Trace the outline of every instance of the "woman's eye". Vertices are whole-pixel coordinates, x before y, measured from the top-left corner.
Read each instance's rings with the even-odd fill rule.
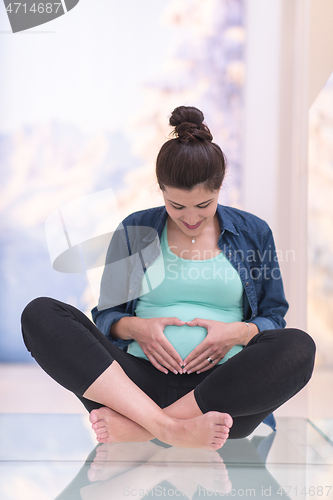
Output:
[[[175,206],[171,204],[172,208],[177,209],[175,210],[180,210],[184,208],[183,206]],[[209,203],[203,206],[199,205],[197,205],[198,208],[202,208],[202,209],[206,208],[211,204]]]

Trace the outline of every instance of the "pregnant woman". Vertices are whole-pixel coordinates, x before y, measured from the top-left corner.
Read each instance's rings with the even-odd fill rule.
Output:
[[[225,158],[219,146],[214,143],[201,111],[192,107],[180,106],[173,111],[170,120],[175,136],[163,145],[157,157],[156,173],[166,206],[136,212],[126,218],[111,240],[103,276],[99,303],[92,312],[95,325],[82,313],[71,306],[50,298],[38,298],[28,304],[22,315],[22,331],[27,348],[43,369],[59,383],[76,394],[90,413],[90,420],[99,442],[146,441],[155,437],[174,446],[219,449],[228,438],[246,437],[271,413],[305,386],[312,374],[315,354],[315,343],[305,332],[285,327],[284,315],[288,309],[271,231],[265,222],[252,214],[218,204],[218,196],[225,174]]]

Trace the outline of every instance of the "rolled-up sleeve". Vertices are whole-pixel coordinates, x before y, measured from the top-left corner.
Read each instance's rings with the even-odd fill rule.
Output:
[[[272,231],[268,228],[267,234],[265,235],[263,249],[261,255],[261,262],[262,284],[260,296],[258,298],[258,316],[250,321],[255,323],[260,331],[279,328],[284,328],[286,324],[284,317],[288,309],[288,303],[285,297],[281,272],[278,260]]]
[[[96,325],[107,338],[115,345],[123,350],[134,340],[125,340],[117,338],[111,336],[110,330],[112,325],[118,321],[123,317],[128,316],[133,316],[129,313],[125,313],[125,308],[120,307],[116,307],[100,311],[95,307],[91,310],[92,318]]]

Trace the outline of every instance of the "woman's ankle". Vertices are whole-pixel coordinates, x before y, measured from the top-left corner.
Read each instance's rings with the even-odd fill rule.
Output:
[[[170,417],[166,415],[167,418],[157,426],[156,432],[154,434],[157,438],[163,442],[168,443],[172,443],[175,437],[175,435],[179,433],[181,429],[181,420],[175,419],[177,418]]]

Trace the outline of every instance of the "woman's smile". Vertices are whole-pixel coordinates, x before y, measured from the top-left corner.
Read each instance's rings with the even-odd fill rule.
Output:
[[[189,230],[193,230],[199,228],[199,227],[203,221],[202,219],[201,221],[200,221],[194,225],[187,224],[185,221],[182,221],[186,228],[191,229]]]

